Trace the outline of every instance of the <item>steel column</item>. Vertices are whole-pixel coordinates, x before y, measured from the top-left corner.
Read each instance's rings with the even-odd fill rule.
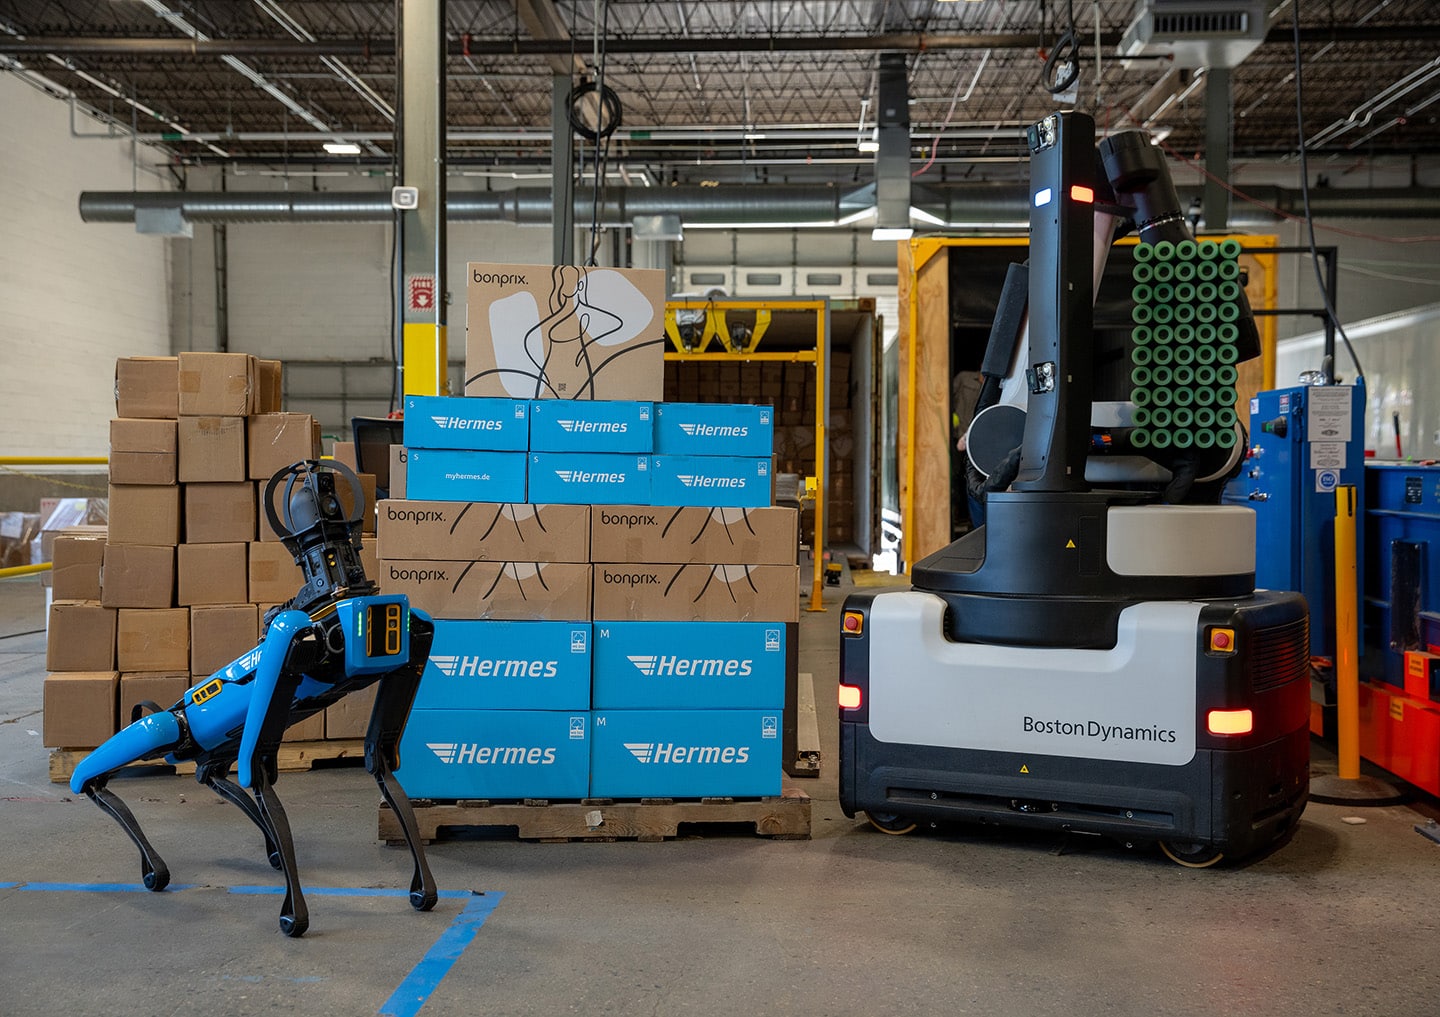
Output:
[[[1233,111],[1231,69],[1224,67],[1213,67],[1206,71],[1205,94],[1205,167],[1207,174],[1203,188],[1202,213],[1207,231],[1222,231],[1229,228],[1230,192],[1226,189],[1229,182],[1233,127],[1232,122]]]

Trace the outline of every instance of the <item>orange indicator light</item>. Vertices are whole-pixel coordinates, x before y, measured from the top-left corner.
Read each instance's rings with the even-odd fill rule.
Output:
[[[1253,729],[1253,711],[1248,708],[1238,710],[1210,710],[1207,717],[1207,728],[1210,733],[1216,735],[1240,735],[1250,733]]]
[[[838,687],[838,700],[840,708],[850,710],[858,709],[861,705],[861,692],[860,687],[841,684]]]
[[[1078,202],[1093,203],[1094,199],[1094,192],[1092,188],[1081,185],[1072,185],[1070,191],[1070,195],[1073,200]]]

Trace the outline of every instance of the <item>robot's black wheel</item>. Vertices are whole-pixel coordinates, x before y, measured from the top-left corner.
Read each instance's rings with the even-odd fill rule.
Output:
[[[433,909],[437,903],[438,897],[434,892],[427,893],[420,891],[410,891],[409,896],[409,902],[416,911],[427,912]]]
[[[143,885],[149,890],[155,892],[163,891],[168,886],[171,877],[167,867],[162,864],[152,870],[143,874]]]
[[[273,851],[268,856],[268,861],[272,868],[278,871],[282,869],[282,858],[279,851]]]
[[[871,825],[884,833],[897,836],[911,833],[917,828],[917,824],[913,820],[890,813],[875,812],[867,810],[866,815]]]
[[[308,918],[298,919],[292,916],[286,916],[282,915],[279,921],[280,929],[285,936],[292,938],[298,938],[304,935],[308,928]]]
[[[1217,864],[1224,859],[1224,852],[1212,845],[1184,842],[1160,841],[1159,846],[1162,852],[1173,862],[1186,868],[1207,868]]]

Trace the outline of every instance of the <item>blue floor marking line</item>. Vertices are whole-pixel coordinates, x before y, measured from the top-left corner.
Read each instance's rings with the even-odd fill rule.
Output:
[[[380,1009],[379,1017],[415,1017],[437,987],[474,938],[504,896],[504,892],[490,892],[475,895]]]
[[[124,892],[155,893],[139,883],[106,883],[90,884],[68,883],[26,882],[11,885],[22,891],[75,892],[100,892],[107,893]],[[198,884],[169,885],[163,892],[168,893],[195,888]]]
[[[409,890],[397,888],[331,888],[302,886],[302,891],[305,896],[382,897],[409,897]],[[286,891],[284,886],[258,885],[254,886],[234,886],[227,888],[228,893],[246,895],[283,895]],[[442,899],[453,899],[468,898],[472,895],[469,891],[453,890],[440,890],[437,896]]]
[[[20,886],[21,884],[17,882],[12,882],[8,883],[0,883],[0,890],[10,889],[16,887]]]

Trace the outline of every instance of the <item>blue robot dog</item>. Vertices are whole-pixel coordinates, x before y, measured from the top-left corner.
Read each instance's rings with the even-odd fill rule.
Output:
[[[195,761],[197,780],[240,808],[263,832],[269,863],[284,872],[286,889],[279,925],[285,936],[300,937],[308,927],[308,912],[298,880],[293,842],[286,814],[274,790],[278,747],[285,729],[351,693],[379,683],[365,744],[365,764],[400,823],[415,866],[408,899],[418,912],[432,909],[438,894],[420,842],[411,804],[391,775],[399,766],[398,747],[433,640],[434,627],[427,615],[410,609],[407,597],[378,595],[378,586],[366,577],[360,557],[363,498],[357,475],[337,462],[306,460],[277,473],[268,481],[263,500],[269,523],[304,572],[305,584],[292,600],[267,612],[259,645],[191,689],[168,710],[148,702],[136,707],[134,721],[83,760],[72,775],[71,791],[85,794],[117,821],[140,850],[144,886],[157,892],[165,888],[171,876],[124,802],[105,786],[115,771],[134,762],[163,754],[168,762]],[[349,482],[354,510],[347,516],[336,490],[336,474]],[[284,481],[283,519],[276,517],[275,490]],[[231,764],[238,764],[238,785],[226,778]]]

